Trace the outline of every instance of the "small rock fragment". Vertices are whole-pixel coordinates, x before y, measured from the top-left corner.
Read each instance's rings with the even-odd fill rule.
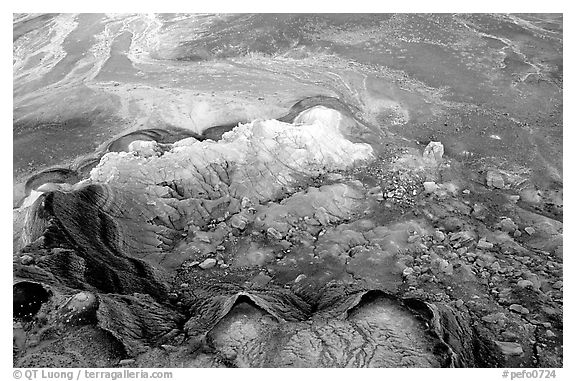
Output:
[[[230,223],[232,227],[240,230],[244,230],[246,226],[246,218],[240,214],[236,214],[230,218]]]
[[[496,226],[497,228],[501,230],[509,233],[513,233],[516,229],[517,231],[517,226],[512,219],[511,219],[507,217],[501,220]]]
[[[208,258],[201,263],[199,265],[200,268],[204,269],[208,269],[213,268],[216,264],[217,263],[216,259],[212,258]]]
[[[301,274],[299,275],[295,278],[294,283],[297,283],[303,280],[308,277],[304,274]]]
[[[272,227],[271,227],[267,229],[267,233],[269,237],[279,240],[280,240],[284,237],[283,236],[279,231]]]
[[[437,142],[431,141],[425,148],[423,154],[424,159],[434,162],[438,162],[442,159],[444,152],[444,147],[442,143],[441,142]]]
[[[411,267],[406,267],[403,271],[403,275],[406,277],[413,274],[414,273],[414,269]]]
[[[508,356],[515,356],[522,355],[523,353],[523,349],[521,345],[517,343],[511,342],[495,341],[495,343],[500,350],[503,355]]]
[[[479,249],[483,249],[487,250],[492,249],[494,245],[486,240],[485,236],[484,238],[482,238],[478,241],[477,246]]]
[[[500,312],[499,313],[495,313],[487,315],[483,317],[482,316],[482,320],[488,323],[504,323],[506,318],[504,313]]]
[[[563,281],[559,281],[555,282],[552,286],[552,288],[557,289],[562,289],[563,287]]]
[[[509,308],[510,310],[521,314],[528,314],[529,312],[530,311],[526,308],[518,304],[513,304],[509,306]]]
[[[529,226],[524,229],[529,235],[533,235],[536,231],[534,228]]]
[[[438,189],[439,187],[436,183],[432,181],[427,181],[429,182],[424,182],[423,185],[425,192],[430,193],[432,193]]]
[[[437,229],[434,233],[434,238],[439,242],[440,242],[444,241],[445,237],[445,235],[442,231],[438,230]]]
[[[517,285],[522,288],[532,287],[533,285],[533,283],[531,281],[522,279],[518,281]]]
[[[502,189],[506,186],[505,185],[504,179],[501,173],[494,171],[491,170],[487,172],[486,178],[486,182],[487,186],[493,188]]]
[[[29,265],[33,263],[34,263],[34,259],[32,256],[28,255],[24,255],[20,257],[20,263],[23,265]]]
[[[263,272],[261,272],[255,276],[252,280],[252,284],[256,286],[260,286],[260,287],[264,286],[269,283],[272,279],[271,277]]]
[[[472,216],[477,219],[479,220],[483,220],[487,217],[488,211],[488,210],[484,205],[480,204],[474,204],[473,207]]]

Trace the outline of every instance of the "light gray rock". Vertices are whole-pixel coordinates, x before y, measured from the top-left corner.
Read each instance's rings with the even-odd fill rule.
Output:
[[[523,354],[524,352],[522,347],[520,344],[512,342],[496,341],[495,342],[495,343],[503,355],[508,356],[518,356]]]
[[[484,237],[478,241],[477,246],[479,249],[483,249],[488,250],[492,249],[494,245],[486,240],[486,238]]]
[[[406,267],[403,271],[403,275],[406,277],[413,274],[416,271],[411,267]]]
[[[518,281],[517,285],[522,288],[532,287],[533,285],[533,283],[531,281],[522,279]]]
[[[437,162],[441,161],[444,153],[444,147],[442,143],[441,142],[437,142],[431,141],[426,147],[424,150],[423,155],[424,159],[425,159],[432,162]]]
[[[517,230],[517,226],[512,219],[511,219],[507,217],[501,220],[496,226],[499,229],[506,232],[511,233],[512,233]]]
[[[489,323],[504,323],[506,319],[505,313],[501,312],[497,312],[499,313],[495,313],[487,315],[483,317],[482,318],[483,321]]]
[[[204,269],[208,269],[213,268],[216,264],[217,263],[216,259],[212,258],[208,258],[201,263],[199,265],[200,268]]]
[[[28,255],[24,255],[20,257],[20,263],[23,265],[29,265],[33,263],[34,263],[34,259],[32,256]]]
[[[283,236],[279,231],[272,227],[271,227],[267,229],[267,233],[269,237],[279,240],[280,240],[284,237]]]
[[[509,306],[509,308],[510,310],[521,314],[528,314],[529,312],[530,311],[526,308],[518,304],[513,304]]]
[[[239,214],[236,214],[230,218],[230,225],[234,228],[241,230],[244,230],[246,226],[246,222],[247,222],[245,217]]]
[[[445,234],[441,231],[440,230],[436,230],[434,233],[434,237],[438,242],[442,242],[445,238]]]
[[[563,281],[558,281],[556,282],[551,286],[555,289],[562,289],[563,287]]]
[[[492,188],[503,189],[505,186],[505,182],[503,177],[501,173],[494,171],[491,170],[487,172],[486,178],[486,182],[487,186]]]
[[[432,193],[436,191],[439,187],[435,182],[431,181],[426,181],[428,182],[424,182],[423,185],[425,192],[430,193]]]

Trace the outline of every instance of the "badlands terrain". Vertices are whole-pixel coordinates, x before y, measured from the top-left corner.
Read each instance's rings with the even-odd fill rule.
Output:
[[[285,14],[226,15],[176,14],[15,14],[13,18],[13,240],[14,366],[27,367],[563,367],[563,178],[562,157],[563,21],[561,15]]]

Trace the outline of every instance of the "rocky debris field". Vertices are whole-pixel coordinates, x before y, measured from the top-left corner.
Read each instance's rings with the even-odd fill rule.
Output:
[[[137,17],[64,16],[15,20],[15,175],[13,225],[14,367],[563,367],[563,207],[561,143],[562,71],[554,62],[543,62],[538,45],[558,54],[558,25],[553,16],[474,15],[444,16],[360,16],[364,29],[356,30],[346,17],[323,20],[308,16],[275,20],[282,32],[241,46],[226,44],[246,24],[269,25],[261,16],[186,17],[175,21]],[[54,157],[28,166],[18,148],[47,133]],[[73,134],[84,125],[76,122],[72,131],[45,128],[50,111],[71,118],[82,114],[101,127]],[[417,64],[443,55],[421,47],[426,45],[463,54],[426,67]],[[66,132],[85,145],[61,150],[57,135]],[[63,86],[70,93],[68,108],[44,88]],[[54,33],[45,41],[25,27],[36,22]],[[186,42],[173,40],[193,30],[210,31]],[[28,52],[31,46],[45,46],[36,62]],[[465,72],[478,76],[476,93],[471,90]],[[370,60],[390,54],[398,58],[384,64]],[[396,66],[405,62],[400,53],[412,58],[402,73]],[[191,72],[198,76],[195,83],[187,82]],[[230,92],[239,83],[238,98]],[[179,85],[164,83],[174,77]],[[503,101],[491,103],[496,93]],[[73,55],[84,48],[89,54]]]

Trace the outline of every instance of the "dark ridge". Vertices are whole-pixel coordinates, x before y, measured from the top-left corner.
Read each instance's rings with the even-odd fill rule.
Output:
[[[42,185],[48,183],[63,183],[74,184],[81,180],[77,172],[71,169],[67,168],[51,168],[42,171],[33,175],[26,181],[25,186],[25,192],[26,196],[30,195],[31,191],[36,189]]]
[[[45,303],[50,297],[50,293],[39,284],[31,282],[19,282],[13,286],[13,312],[14,318],[21,319],[28,321],[32,319],[40,309],[43,303]]]
[[[369,290],[363,294],[357,304],[355,305],[347,311],[347,318],[353,315],[360,309],[377,301],[382,299],[386,299],[395,302],[393,303],[398,303],[397,299],[386,293],[380,290]]]
[[[170,130],[162,129],[147,129],[134,131],[126,134],[114,140],[107,145],[105,151],[110,152],[128,152],[128,146],[134,141],[140,140],[149,141],[155,141],[159,143],[173,143],[184,138],[193,137],[199,140],[203,140],[202,136],[194,132],[185,129],[172,127]]]
[[[99,157],[93,157],[82,160],[76,167],[76,170],[80,176],[81,177],[86,179],[89,175],[91,170],[96,167],[99,163],[101,158]]]
[[[231,130],[236,127],[240,123],[244,122],[237,122],[235,123],[231,123],[223,125],[211,127],[203,131],[202,136],[198,139],[200,140],[211,139],[209,140],[219,141],[222,137],[223,134]]]
[[[287,123],[293,123],[294,119],[302,112],[313,107],[322,106],[333,109],[353,118],[358,119],[356,115],[358,111],[354,112],[350,107],[339,99],[335,97],[320,95],[305,98],[293,105],[289,110],[288,114],[278,119],[279,121]]]
[[[163,130],[150,129],[148,130],[142,130],[131,132],[116,139],[109,143],[106,148],[106,151],[111,152],[117,152],[128,151],[128,147],[130,143],[137,140],[152,141],[157,141],[161,138],[163,134]]]

